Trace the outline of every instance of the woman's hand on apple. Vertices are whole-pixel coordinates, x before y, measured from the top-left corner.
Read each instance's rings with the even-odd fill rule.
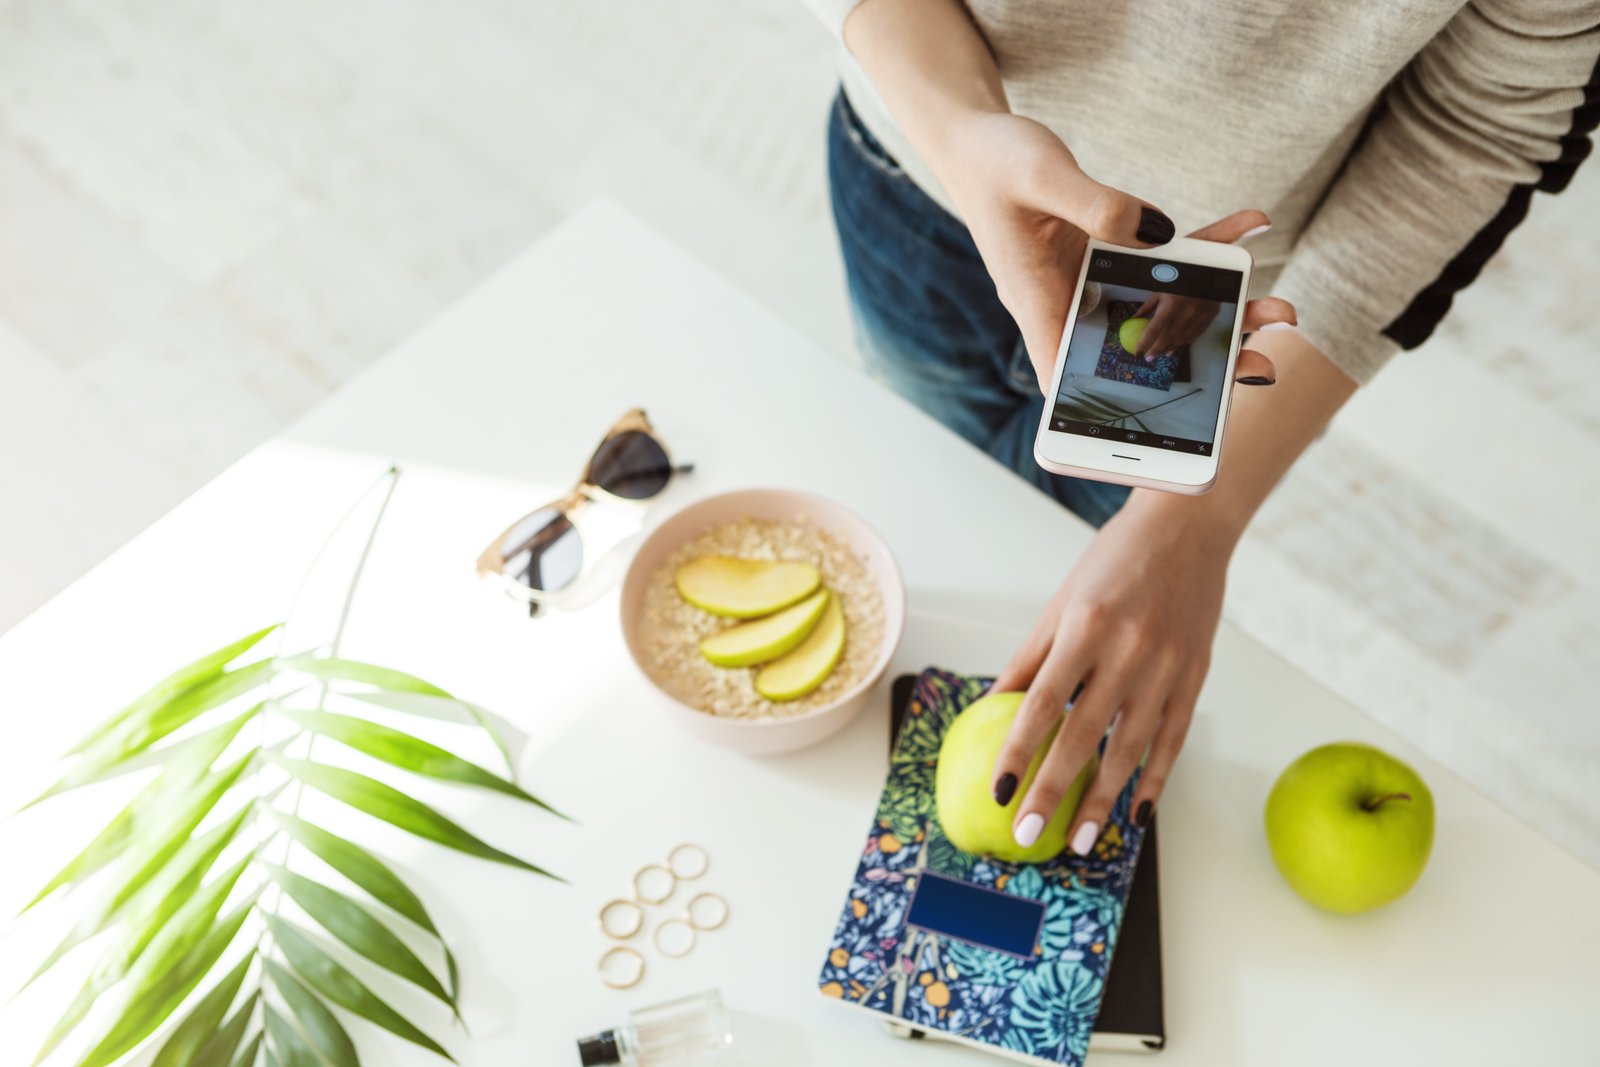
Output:
[[[1067,839],[1075,852],[1088,854],[1130,776],[1143,760],[1144,770],[1132,800],[1135,820],[1143,825],[1156,805],[1184,740],[1206,672],[1221,612],[1227,567],[1242,526],[1214,518],[1198,499],[1137,489],[1080,556],[1024,643],[994,683],[993,692],[1026,690],[1026,696],[994,767],[994,801],[1009,804],[1041,744],[1060,725],[1013,822],[1014,836],[1025,847],[1035,840],[1110,728],[1100,765],[1079,806]]]
[[[1145,317],[1150,320],[1138,342],[1135,354],[1151,362],[1159,355],[1171,353],[1197,339],[1214,321],[1220,309],[1219,302],[1168,292],[1151,294],[1132,317]]]

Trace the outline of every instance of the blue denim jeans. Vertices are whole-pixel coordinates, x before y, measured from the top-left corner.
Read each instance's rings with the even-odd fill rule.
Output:
[[[841,247],[859,348],[869,371],[983,451],[1097,527],[1111,517],[1128,496],[1128,488],[1050,474],[1037,465],[1031,452],[1044,403],[1018,327],[1002,304],[966,227],[923,192],[862,125],[841,91],[835,101],[828,136],[828,165],[832,204]]]

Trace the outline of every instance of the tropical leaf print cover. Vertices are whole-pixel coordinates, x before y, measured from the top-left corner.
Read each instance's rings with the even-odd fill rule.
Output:
[[[889,775],[827,958],[818,977],[820,992],[913,1025],[1049,1064],[1080,1065],[1086,1054],[1143,835],[1128,816],[1132,782],[1124,790],[1094,851],[1086,858],[1067,853],[1044,865],[1013,864],[962,853],[943,836],[934,808],[933,773],[944,731],[961,709],[981,695],[989,681],[931,669],[919,678],[893,753]],[[925,869],[1044,903],[1044,919],[1033,958],[1025,959],[904,926],[917,878]]]

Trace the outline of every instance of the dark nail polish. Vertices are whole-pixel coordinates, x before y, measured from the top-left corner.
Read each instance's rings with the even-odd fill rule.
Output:
[[[1238,384],[1253,386],[1269,386],[1275,384],[1275,379],[1268,378],[1264,376],[1257,375],[1253,375],[1237,379]]]
[[[1009,773],[1003,774],[994,787],[994,798],[997,804],[1003,807],[1010,803],[1013,798],[1018,785],[1018,780],[1015,774]]]
[[[1154,208],[1144,207],[1141,211],[1140,221],[1135,236],[1142,242],[1157,245],[1164,244],[1172,240],[1175,235],[1175,225],[1169,217]]]
[[[1138,827],[1143,828],[1148,826],[1152,813],[1152,804],[1150,800],[1146,799],[1140,803],[1135,814],[1134,821]]]

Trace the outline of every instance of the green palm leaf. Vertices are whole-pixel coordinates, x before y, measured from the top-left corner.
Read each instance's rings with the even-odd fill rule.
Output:
[[[362,753],[405,770],[436,779],[490,789],[535,805],[561,817],[566,817],[515,784],[420,738],[364,719],[312,709],[286,709],[282,711],[287,717],[322,735],[330,737]]]
[[[341,638],[377,527],[375,521],[358,561],[327,654],[261,658],[238,665],[276,626],[246,636],[170,674],[73,746],[55,784],[32,803],[87,785],[153,772],[92,840],[47,881],[24,912],[49,899],[92,888],[92,894],[33,978],[64,964],[80,945],[100,943],[72,1001],[54,1023],[39,1054],[41,1061],[93,1016],[96,1029],[76,1067],[110,1067],[142,1047],[150,1067],[254,1067],[261,1062],[299,1067],[359,1067],[359,1057],[335,1006],[447,1058],[444,1048],[375,995],[360,975],[334,959],[330,942],[276,916],[276,903],[285,897],[353,953],[357,971],[388,970],[457,1010],[458,978],[455,958],[422,902],[390,866],[359,845],[276,807],[278,794],[291,784],[312,789],[434,843],[542,875],[549,872],[488,844],[437,811],[376,779],[314,762],[312,740],[322,734],[392,767],[453,785],[489,789],[550,810],[516,783],[509,751],[488,713],[409,673],[338,656]],[[409,733],[322,708],[329,691],[356,702],[475,724],[486,731],[508,762],[505,778]],[[296,872],[292,852],[303,846],[376,904]],[[396,915],[438,940],[447,984],[395,930]],[[251,942],[234,947],[252,918],[265,925],[268,951]],[[304,712],[296,701],[309,679],[318,692],[315,710]],[[280,888],[269,914],[260,897],[268,878]],[[288,782],[263,781],[268,766],[289,772]],[[273,684],[286,674],[299,679],[297,690]],[[259,725],[248,747],[238,743],[251,724]],[[385,476],[387,506],[397,472]],[[228,709],[245,698],[255,702],[246,710]]]
[[[366,850],[289,813],[273,811],[273,818],[300,844],[374,898],[435,936],[440,936],[422,902],[389,867]]]
[[[333,657],[318,657],[303,653],[281,661],[284,667],[300,671],[325,681],[342,681],[362,684],[385,690],[412,693],[455,700],[452,694],[416,676],[394,669],[364,662]]]
[[[264,1038],[264,1032],[257,1032],[249,1044],[232,1063],[231,1067],[252,1067],[256,1064],[262,1049]],[[269,1051],[268,1056],[269,1062],[271,1062],[271,1055]]]
[[[45,884],[24,908],[24,913],[59,889],[78,882],[97,872],[124,854],[132,842],[149,843],[153,851],[160,852],[153,840],[158,835],[166,842],[173,835],[163,834],[154,827],[168,828],[194,808],[196,801],[192,794],[194,785],[205,773],[224,745],[212,752],[210,748],[188,749],[147,786],[76,856]],[[224,777],[219,774],[212,777],[212,788]],[[234,767],[242,774],[246,760]]]
[[[253,812],[248,804],[234,816],[184,844],[181,851],[141,890],[130,879],[105,896],[97,906],[85,914],[26,982],[23,989],[43,974],[71,949],[105,930],[132,905],[126,926],[131,929],[149,931],[142,944],[137,941],[129,959],[135,957],[155,931],[194,891],[220,854],[235,838]],[[136,876],[148,870],[147,866],[136,871]]]
[[[326,1067],[304,1036],[286,1019],[270,1007],[264,1010],[264,1025],[273,1050],[284,1067]]]
[[[108,949],[84,983],[74,1000],[49,1033],[38,1058],[42,1059],[64,1039],[87,1014],[100,996],[126,977],[136,985],[142,977],[157,974],[187,953],[207,935],[230,892],[248,866],[251,859],[246,856],[198,892],[181,901],[170,919],[146,929],[126,929],[119,941]]]
[[[312,988],[333,1002],[414,1044],[428,1049],[453,1062],[448,1052],[378,997],[353,974],[324,952],[294,924],[267,914],[265,919],[274,941],[296,974]]]
[[[515,867],[543,876],[555,878],[550,872],[487,844],[430,807],[379,781],[352,771],[279,756],[271,756],[272,761],[297,780],[333,798],[408,832],[470,855]]]
[[[459,698],[439,687],[411,674],[373,664],[330,656],[326,657],[299,655],[285,661],[285,666],[304,672],[327,682],[342,681],[371,687],[375,692],[349,694],[358,698],[382,704],[382,700],[374,699],[377,694],[404,694],[445,700],[459,706],[486,731],[506,762],[508,771],[513,770],[513,760],[508,746],[483,709]]]
[[[83,738],[66,753],[70,756],[81,753],[97,738],[127,722],[147,716],[199,684],[207,681],[219,674],[224,666],[236,659],[279,628],[281,624],[273,624],[203,656],[169,675]]]
[[[282,966],[271,960],[266,960],[266,968],[273,985],[300,1023],[309,1041],[332,1067],[359,1067],[359,1060],[352,1040],[332,1011]]]
[[[174,1060],[172,1067],[228,1067],[249,1028],[260,995],[258,991],[249,996],[225,1023],[187,1060],[180,1058]],[[151,1067],[167,1067],[158,1061]]]
[[[514,776],[515,764],[511,750],[493,716],[486,710],[470,702],[454,697],[446,698],[411,692],[397,692],[379,689],[367,689],[356,691],[340,691],[340,697],[410,715],[454,722],[471,722],[483,729],[499,751],[508,773]]]
[[[200,1052],[218,1032],[224,1018],[243,985],[254,957],[253,952],[238,962],[234,968],[203,997],[169,1036],[152,1062],[150,1067],[192,1067]],[[248,1016],[243,1016],[244,1021],[248,1023]],[[226,1055],[232,1056],[231,1047]]]
[[[370,912],[345,895],[275,864],[265,866],[272,878],[301,909],[337,939],[371,961],[418,986],[452,1007],[456,1006],[451,996],[427,967],[403,941]]]
[[[142,753],[152,745],[205,713],[253,690],[266,681],[275,668],[274,660],[262,660],[237,669],[225,672],[189,690],[167,703],[154,708],[146,715],[139,715],[100,735],[84,750],[78,761],[64,777],[27,805],[31,806],[59,793],[100,780],[119,765]]]
[[[79,1063],[78,1067],[107,1067],[147,1038],[177,1007],[225,952],[254,906],[253,893],[171,965],[144,967],[144,962],[158,958],[152,953],[143,958],[139,970],[129,976],[132,995],[109,1032]]]

